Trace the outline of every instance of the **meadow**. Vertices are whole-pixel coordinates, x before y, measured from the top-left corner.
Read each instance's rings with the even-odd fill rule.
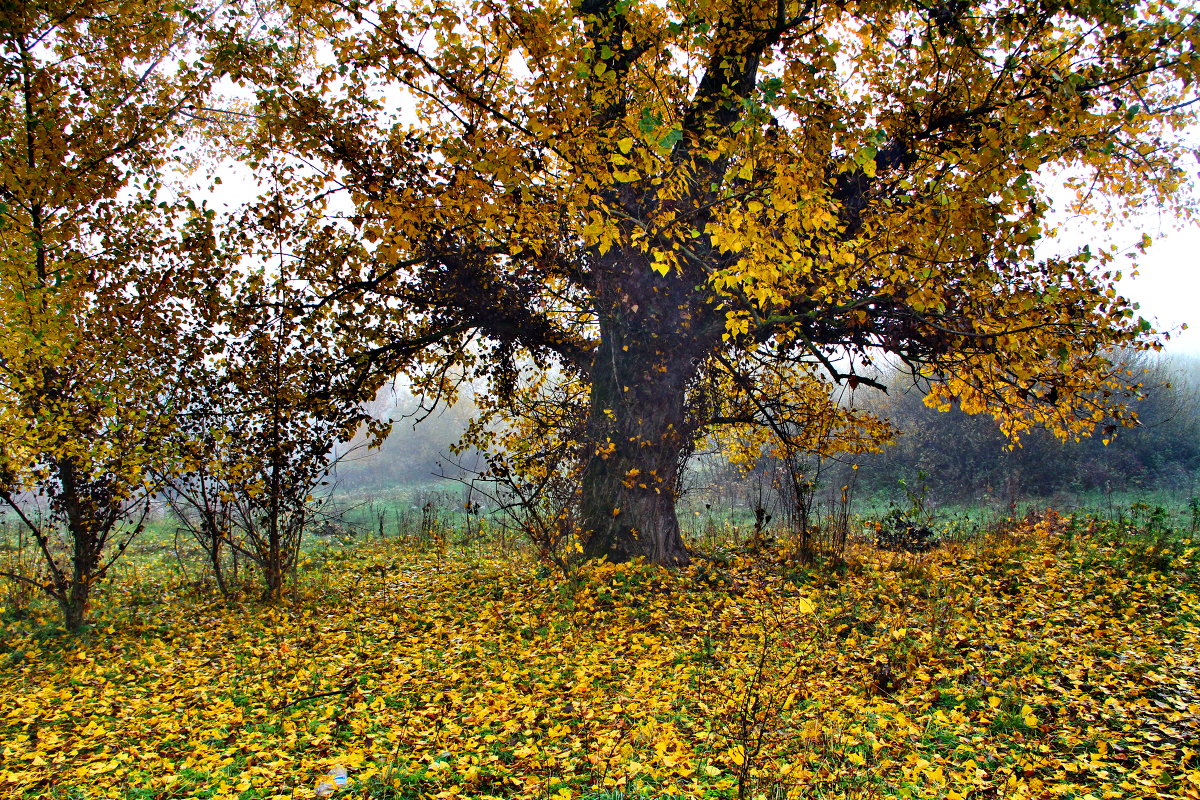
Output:
[[[747,548],[722,539],[677,572],[643,565],[580,564],[568,577],[486,533],[468,538],[448,511],[436,536],[326,538],[311,545],[281,604],[221,598],[193,571],[182,571],[164,531],[150,538],[97,597],[90,631],[72,638],[57,628],[52,608],[8,590],[0,620],[0,796],[15,798],[532,798],[594,800],[645,798],[1200,798],[1200,589],[1194,514],[1159,512],[1145,504],[1112,515],[1037,511],[957,531],[927,553],[890,552],[876,546],[862,521],[840,558],[802,559],[784,537]]]

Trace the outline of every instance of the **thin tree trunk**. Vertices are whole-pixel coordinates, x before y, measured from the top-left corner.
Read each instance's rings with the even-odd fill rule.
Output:
[[[65,627],[74,633],[84,628],[90,597],[90,591],[95,580],[106,532],[100,531],[98,522],[86,507],[86,501],[81,496],[81,489],[75,464],[68,459],[58,463],[58,471],[61,481],[61,500],[73,546],[70,584],[58,599]]]
[[[89,594],[87,585],[79,582],[77,580],[70,588],[69,594],[59,599],[59,603],[64,625],[69,632],[76,633],[82,630],[86,624]]]
[[[221,553],[223,534],[221,526],[210,518],[207,522],[204,521],[200,524],[208,526],[210,548],[209,552],[212,571],[222,597],[228,598],[230,594],[226,584],[222,568]]]

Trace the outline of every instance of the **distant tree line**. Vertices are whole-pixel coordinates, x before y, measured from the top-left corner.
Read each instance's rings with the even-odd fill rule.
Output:
[[[366,435],[338,446],[336,450],[340,457],[330,483],[336,492],[352,494],[386,492],[429,483],[443,477],[456,476],[460,458],[451,451],[463,436],[476,409],[470,398],[429,411],[421,407],[420,399],[399,385],[389,385],[382,390],[376,400],[366,405],[366,412],[374,419],[391,421],[390,433],[378,447],[368,448]]]
[[[1137,366],[1146,394],[1132,405],[1140,424],[1134,427],[1106,430],[1102,424],[1091,437],[1063,442],[1043,430],[1029,431],[1014,448],[989,416],[964,414],[958,407],[941,413],[925,404],[922,391],[910,381],[906,388],[894,375],[889,384],[900,387],[888,395],[868,398],[865,404],[897,427],[896,444],[879,453],[857,458],[856,490],[860,493],[896,493],[898,480],[904,479],[911,485],[919,478],[931,499],[944,501],[990,499],[1008,500],[1101,490],[1144,489],[1195,491],[1200,477],[1200,360],[1158,357]],[[830,481],[848,480],[848,470],[843,466],[828,473]]]
[[[1028,431],[1014,447],[990,415],[970,415],[957,408],[942,412],[925,404],[922,388],[898,372],[878,377],[890,389],[886,395],[872,388],[856,392],[854,407],[882,418],[895,431],[894,443],[878,452],[818,460],[811,452],[780,459],[767,452],[755,463],[733,463],[728,446],[697,455],[688,472],[689,507],[736,505],[750,515],[760,502],[780,525],[784,515],[796,516],[795,497],[807,493],[812,516],[846,485],[852,498],[904,499],[907,492],[921,492],[932,502],[1001,502],[1112,490],[1161,490],[1188,493],[1200,488],[1200,359],[1160,356],[1144,358],[1135,370],[1144,386],[1144,396],[1132,405],[1141,424],[1106,431],[1103,424],[1090,437],[1062,442],[1044,430]],[[355,449],[337,468],[335,483],[339,491],[353,493],[401,490],[445,476],[458,476],[452,446],[463,436],[476,409],[468,401],[446,408],[418,423],[417,398],[392,387],[369,407],[371,417],[398,419],[379,449]]]

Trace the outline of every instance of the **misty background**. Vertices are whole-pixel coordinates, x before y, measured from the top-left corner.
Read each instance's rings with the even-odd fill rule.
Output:
[[[847,486],[858,499],[874,503],[902,502],[918,490],[929,504],[1013,503],[1040,500],[1061,504],[1094,492],[1165,492],[1190,498],[1200,495],[1200,356],[1160,354],[1142,357],[1136,368],[1144,371],[1145,398],[1135,404],[1141,425],[1117,430],[1106,446],[1099,434],[1078,442],[1063,443],[1041,430],[1025,434],[1019,447],[1011,447],[990,416],[932,410],[923,403],[923,392],[900,374],[885,379],[890,393],[858,389],[853,403],[891,421],[900,432],[895,443],[881,452],[838,460],[811,461],[801,466],[818,490],[840,492]],[[477,453],[451,454],[475,409],[468,392],[458,403],[428,412],[398,383],[382,391],[370,411],[394,421],[390,434],[379,449],[369,450],[357,443],[344,453],[331,483],[335,495],[349,498],[440,491],[454,494],[464,490],[462,466],[477,470],[481,463]],[[770,489],[772,465],[769,458],[748,473],[731,466],[716,452],[700,452],[689,465],[687,492],[696,503],[712,503],[718,496],[732,504],[766,504],[765,498],[749,496]]]

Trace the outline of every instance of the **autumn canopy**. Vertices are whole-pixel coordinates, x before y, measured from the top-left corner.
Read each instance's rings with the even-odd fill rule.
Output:
[[[833,447],[864,449],[879,437],[868,421],[829,403],[828,382],[871,383],[869,362],[897,358],[934,383],[931,401],[996,414],[1012,436],[1038,423],[1068,435],[1090,430],[1119,409],[1127,383],[1104,356],[1115,348],[1148,346],[1149,327],[1115,291],[1110,250],[1047,257],[1040,244],[1053,235],[1051,207],[1106,218],[1149,205],[1184,206],[1181,128],[1191,122],[1199,31],[1193,10],[1179,3],[1051,2],[657,2],[582,0],[577,3],[319,3],[294,9],[293,22],[321,42],[309,63],[264,57],[243,76],[257,82],[279,144],[318,161],[353,198],[353,216],[324,230],[326,254],[308,272],[375,341],[370,357],[416,374],[432,392],[459,376],[487,376],[503,465],[535,488],[565,469],[580,486],[562,521],[581,528],[589,555],[676,563],[687,559],[673,510],[682,467],[698,438],[730,427],[775,449],[814,447],[813,430],[834,431]]]

